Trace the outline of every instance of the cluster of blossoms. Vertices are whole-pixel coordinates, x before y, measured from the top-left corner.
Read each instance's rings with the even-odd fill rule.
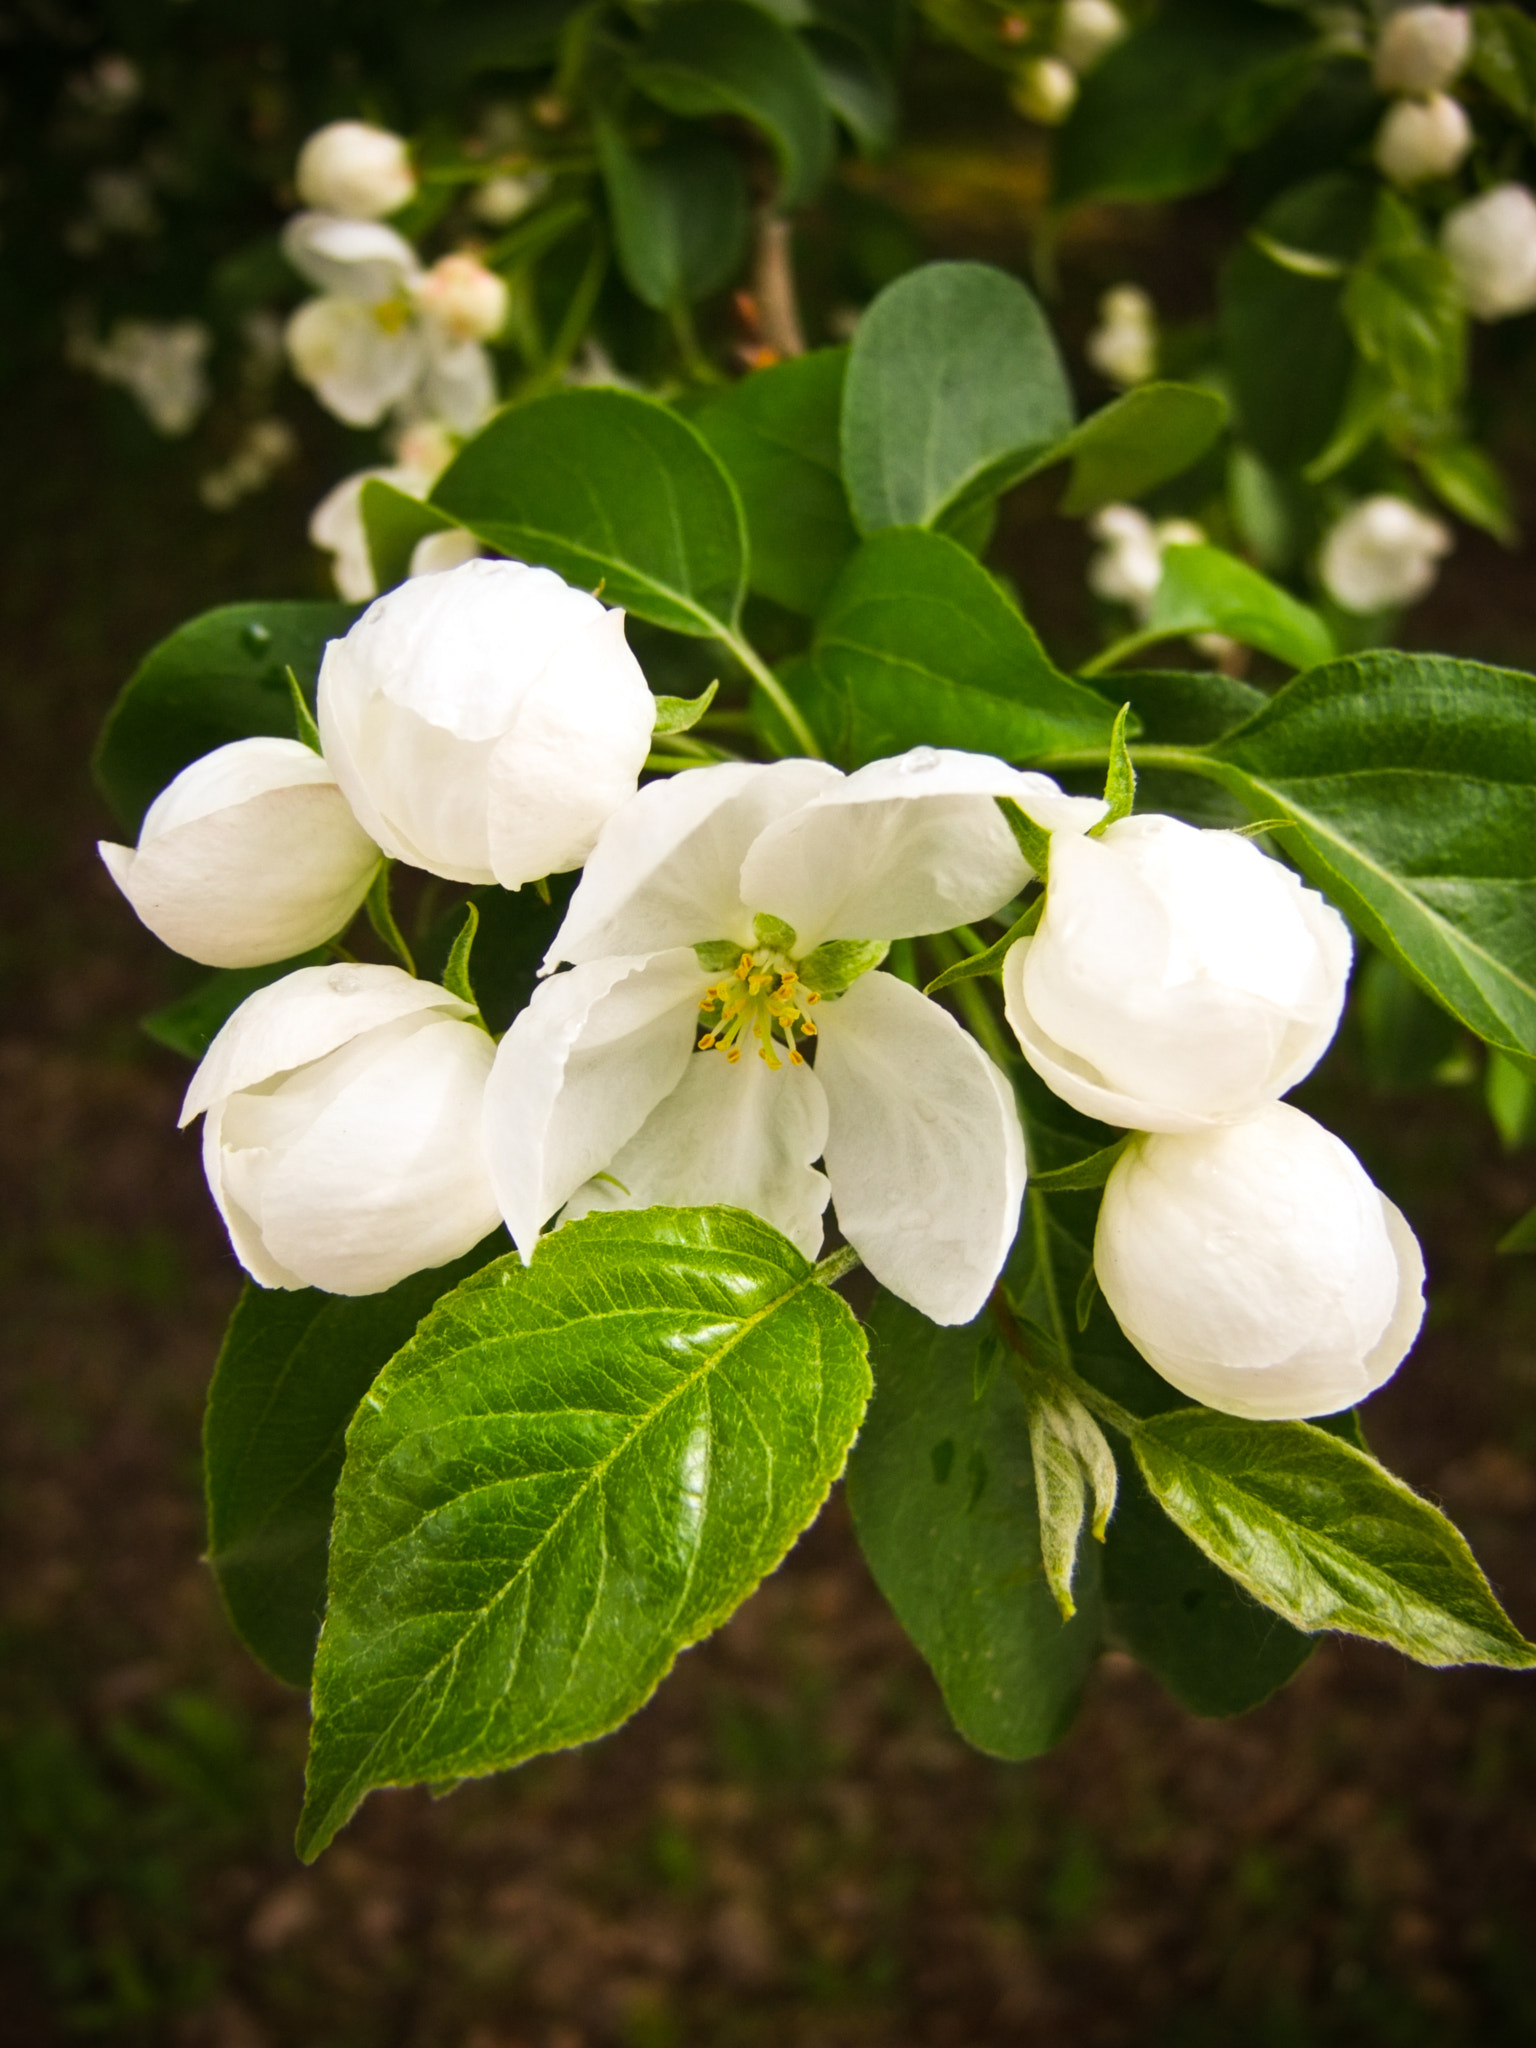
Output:
[[[1239,1414],[1312,1414],[1347,1405],[1388,1376],[1418,1329],[1423,1271],[1410,1232],[1341,1143],[1280,1100],[1328,1045],[1342,1006],[1351,945],[1339,915],[1243,837],[1146,815],[1106,824],[1107,806],[988,756],[922,747],[846,774],[821,761],[721,762],[638,786],[654,730],[654,698],[624,638],[623,616],[544,569],[480,559],[400,585],[326,650],[318,690],[320,752],[280,738],[237,742],[187,767],[149,809],[136,848],[103,846],[108,869],[147,925],[191,958],[229,967],[285,960],[346,928],[387,855],[455,882],[511,888],[584,867],[532,998],[496,1045],[463,993],[348,958],[291,972],[245,1000],[215,1039],[188,1089],[183,1121],[203,1115],[206,1174],[239,1259],[262,1286],[366,1294],[465,1252],[502,1222],[526,1261],[547,1227],[613,1206],[733,1204],[760,1214],[812,1257],[822,1247],[826,1206],[875,1278],[939,1324],[966,1323],[983,1311],[1015,1241],[1026,1178],[1025,1140],[1010,1080],[952,1014],[884,965],[891,944],[1006,914],[1033,880],[1046,881],[1043,918],[1005,959],[1006,1014],[1029,1064],[1075,1108],[1136,1133],[1107,1184],[1095,1260],[1106,1299],[1135,1344],[1175,1386]],[[1049,840],[1048,875],[1035,877],[1003,812],[1008,800]]]

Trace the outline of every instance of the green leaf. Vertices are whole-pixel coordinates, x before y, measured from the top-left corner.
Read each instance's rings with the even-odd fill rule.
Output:
[[[463,924],[451,948],[441,978],[441,985],[478,1012],[478,1003],[474,992],[470,969],[471,957],[480,922],[478,908],[472,900],[465,904]]]
[[[370,925],[377,936],[390,951],[407,974],[414,976],[416,972],[414,958],[395,917],[391,899],[391,876],[394,863],[386,858],[381,861],[365,900],[365,909]]]
[[[580,587],[602,586],[603,600],[676,632],[704,638],[733,631],[746,581],[746,539],[740,503],[733,485],[706,444],[688,423],[654,400],[610,388],[556,392],[501,412],[462,451],[435,487],[434,501],[490,545],[515,559],[549,566]]]
[[[327,1616],[315,1666],[315,1721],[300,1853],[313,1858],[373,1787],[477,1776],[606,1733],[643,1705],[682,1648],[718,1627],[776,1564],[825,1499],[861,1420],[870,1385],[863,1336],[849,1310],[787,1241],[753,1216],[722,1208],[595,1214],[543,1239],[529,1268],[508,1257],[447,1297],[384,1371],[350,1429],[332,1539]]]
[[[500,1231],[451,1266],[411,1276],[380,1295],[344,1299],[314,1290],[268,1291],[248,1282],[229,1324],[209,1392],[203,1442],[208,1521],[208,1558],[234,1626],[249,1649],[273,1674],[295,1685],[307,1684],[325,1600],[326,1563],[334,1490],[342,1467],[344,1434],[360,1399],[433,1302],[505,1247]]]
[[[805,38],[805,46],[815,65],[824,99],[866,157],[881,157],[894,147],[899,127],[900,102],[890,70],[859,41],[837,31],[813,30]]]
[[[1134,807],[1136,788],[1136,773],[1126,742],[1127,729],[1133,706],[1126,701],[1117,713],[1109,744],[1109,761],[1106,774],[1104,800],[1107,806],[1105,817],[1089,831],[1100,837],[1109,825],[1131,815]]]
[[[1448,259],[1428,237],[1411,207],[1396,194],[1385,190],[1379,195],[1370,246],[1349,277],[1342,302],[1344,315],[1361,356],[1391,388],[1433,417],[1447,414],[1459,399],[1465,379],[1468,315]]]
[[[1253,720],[1187,763],[1231,787],[1257,816],[1290,818],[1284,849],[1366,936],[1476,1034],[1507,1052],[1536,1054],[1536,678],[1437,656],[1379,651],[1340,660],[1293,680]]]
[[[1130,1143],[1134,1134],[1128,1132],[1112,1144],[1067,1165],[1052,1170],[1031,1173],[1030,1186],[1037,1194],[1091,1190],[1105,1185],[1115,1165]]]
[[[1471,68],[1475,76],[1496,95],[1527,128],[1536,133],[1536,26],[1522,8],[1511,5],[1481,5],[1473,8],[1474,40]]]
[[[1143,742],[1203,745],[1242,725],[1270,701],[1270,693],[1219,671],[1168,671],[1118,668],[1094,680],[1094,686],[1116,702],[1128,700],[1140,723]]]
[[[945,969],[924,987],[923,993],[931,996],[956,983],[1001,972],[1008,953],[1019,938],[1031,935],[1038,926],[1045,904],[1044,894],[1038,894],[999,940],[982,952],[968,956]]]
[[[849,1464],[847,1491],[859,1541],[881,1590],[934,1672],[956,1726],[969,1742],[993,1755],[1017,1760],[1042,1753],[1062,1736],[1072,1719],[1100,1639],[1097,1546],[1084,1555],[1076,1582],[1077,1614],[1064,1625],[1043,1570],[1028,1417],[1023,1396],[1008,1372],[978,1373],[978,1347],[985,1324],[942,1330],[890,1296],[881,1294],[868,1321],[876,1390]]]
[[[290,666],[311,689],[327,640],[344,634],[357,615],[357,607],[328,602],[278,602],[221,607],[186,623],[150,651],[117,698],[103,726],[93,763],[97,785],[123,825],[135,833],[152,799],[188,764],[227,742],[258,735],[293,737],[293,716],[286,673]]]
[[[882,291],[862,317],[851,346],[842,416],[842,467],[856,524],[865,534],[893,526],[933,526],[958,521],[1027,473],[1035,456],[1061,442],[1073,424],[1072,398],[1061,360],[1041,307],[1023,284],[990,266],[966,262],[929,264],[902,277]]]
[[[828,348],[753,373],[700,407],[691,421],[733,479],[741,498],[750,542],[750,579],[752,588],[798,614],[815,615],[857,542],[839,467],[839,425],[847,350]]]
[[[1012,760],[1030,760],[1067,748],[1105,745],[1113,725],[1114,711],[1099,693],[1061,675],[998,582],[947,536],[900,528],[867,539],[847,564],[818,623],[812,661],[796,670],[789,686],[841,763],[851,767],[923,744],[991,752]]]
[[[1097,1422],[1074,1392],[1048,1374],[1016,1360],[1026,1399],[1041,1535],[1042,1562],[1062,1619],[1070,1620],[1075,1612],[1073,1587],[1090,1486],[1093,1498],[1092,1535],[1101,1544],[1117,1503],[1118,1479],[1115,1457]]]
[[[749,216],[745,186],[738,158],[722,141],[706,132],[679,134],[646,151],[633,151],[613,124],[599,119],[593,126],[598,158],[608,200],[619,267],[638,298],[658,311],[674,311],[721,289],[741,267],[747,244]]]
[[[1222,270],[1219,291],[1219,331],[1223,364],[1230,378],[1237,426],[1267,465],[1284,475],[1301,469],[1329,443],[1346,402],[1358,358],[1342,312],[1343,276],[1304,276],[1278,264],[1249,240],[1237,247]],[[1359,256],[1368,238],[1377,187],[1367,181],[1331,172],[1283,194],[1262,214],[1261,225],[1275,240],[1349,265]]]
[[[407,578],[413,553],[420,541],[434,533],[452,529],[455,522],[437,508],[379,478],[369,478],[362,487],[359,503],[375,585],[380,592],[388,591]]]
[[[1154,597],[1145,629],[1121,645],[1146,646],[1163,639],[1216,630],[1302,670],[1328,660],[1336,652],[1331,634],[1318,614],[1241,559],[1213,546],[1173,546],[1164,551],[1162,577]]]
[[[1496,1250],[1501,1254],[1509,1255],[1536,1252],[1536,1208],[1533,1208],[1504,1234],[1497,1243]]]
[[[704,717],[718,692],[718,680],[711,682],[697,698],[657,695],[653,736],[666,736],[691,730]]]
[[[1488,1056],[1484,1080],[1485,1103],[1505,1152],[1514,1152],[1536,1141],[1536,1079],[1513,1061],[1494,1050]]]
[[[796,35],[746,0],[687,0],[660,10],[628,74],[641,91],[668,111],[692,118],[731,114],[756,126],[769,140],[779,164],[781,204],[790,209],[804,204],[817,193],[832,167],[834,140],[832,123],[816,67]]]
[[[1373,1089],[1384,1092],[1422,1087],[1431,1083],[1444,1062],[1455,1054],[1461,1037],[1456,1023],[1388,958],[1372,949],[1357,969],[1352,990],[1353,1012],[1359,1027],[1364,1068]]]
[[[1152,382],[1130,390],[1086,418],[1031,468],[1038,470],[1065,459],[1072,463],[1072,474],[1058,509],[1067,516],[1078,517],[1114,501],[1138,501],[1156,486],[1189,469],[1216,442],[1228,422],[1226,399],[1211,389],[1168,382]]]
[[[140,1027],[153,1041],[189,1059],[200,1060],[220,1028],[250,994],[304,966],[322,964],[333,956],[323,947],[282,962],[247,968],[220,970],[197,983],[191,990],[141,1019]]]
[[[1536,1662],[1536,1653],[1502,1612],[1460,1533],[1434,1508],[1365,1454],[1328,1432],[1304,1422],[1252,1422],[1197,1408],[1179,1408],[1141,1423],[1132,1445],[1148,1487],[1168,1514],[1219,1567],[1292,1625],[1310,1632],[1333,1628],[1386,1643],[1419,1662],[1435,1666],[1475,1662],[1522,1669]]]
[[[1518,545],[1519,533],[1507,484],[1495,461],[1486,451],[1470,441],[1414,447],[1411,455],[1424,480],[1443,502],[1467,522],[1482,529],[1509,548]]]
[[[1055,200],[1060,207],[1110,199],[1141,201],[1175,197],[1217,183],[1234,152],[1249,147],[1280,119],[1306,84],[1310,37],[1302,23],[1250,0],[1173,0],[1106,55],[1086,78],[1055,150]]]

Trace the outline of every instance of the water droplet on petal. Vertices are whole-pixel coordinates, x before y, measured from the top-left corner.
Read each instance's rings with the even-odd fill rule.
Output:
[[[910,750],[900,761],[900,771],[905,774],[916,774],[930,771],[939,764],[939,752],[930,746],[920,746]]]
[[[362,977],[355,967],[348,965],[339,965],[331,969],[328,979],[328,985],[332,992],[344,997],[357,993],[362,984]]]

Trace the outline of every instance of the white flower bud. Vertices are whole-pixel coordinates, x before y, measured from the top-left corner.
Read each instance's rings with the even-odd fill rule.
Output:
[[[483,551],[472,534],[461,528],[448,528],[424,536],[414,545],[407,573],[411,578],[441,573],[481,557]]]
[[[369,124],[349,120],[332,123],[310,136],[300,151],[296,171],[296,188],[307,206],[358,219],[376,219],[395,212],[413,197],[417,188],[406,143],[399,136]]]
[[[1398,99],[1385,115],[1374,142],[1374,158],[1381,173],[1395,184],[1406,187],[1425,180],[1450,176],[1462,163],[1473,145],[1471,123],[1458,100],[1439,92],[1425,99]]]
[[[1380,30],[1374,64],[1374,80],[1380,91],[1395,93],[1426,93],[1440,91],[1457,77],[1472,53],[1472,20],[1465,8],[1418,4],[1390,14]]]
[[[479,1137],[483,1098],[495,1046],[464,1004],[442,988],[386,966],[352,964],[302,969],[248,997],[219,1032],[193,1078],[181,1114],[182,1125],[206,1112],[203,1151],[208,1182],[241,1264],[262,1287],[291,1289],[309,1286],[348,1296],[382,1291],[413,1272],[444,1264],[473,1247],[500,1220]]]
[[[1488,322],[1536,310],[1536,199],[1524,185],[1502,184],[1451,210],[1442,224],[1441,243],[1472,315]]]
[[[1009,95],[1016,110],[1027,118],[1043,125],[1058,125],[1066,120],[1076,102],[1079,90],[1076,74],[1060,58],[1041,57],[1025,65],[1017,76]]]
[[[1063,0],[1059,17],[1056,46],[1058,56],[1074,72],[1083,74],[1127,34],[1129,25],[1112,0]]]
[[[499,333],[506,320],[510,294],[505,280],[469,254],[457,253],[443,256],[420,279],[416,287],[417,300],[424,312],[438,323],[453,341],[486,341]]]
[[[1453,534],[1443,522],[1401,498],[1384,493],[1356,503],[1326,535],[1319,560],[1319,575],[1330,596],[1346,610],[1365,615],[1416,602],[1428,592],[1437,578],[1440,561],[1453,547]]]
[[[326,757],[363,824],[390,854],[447,878],[512,887],[582,864],[607,817],[635,790],[654,724],[654,699],[624,637],[624,617],[545,569],[508,561],[472,561],[443,573],[420,576],[378,599],[343,639],[328,645],[319,681],[319,721]]]
[[[1184,1394],[1226,1413],[1259,1419],[1297,1419],[1337,1412],[1366,1397],[1390,1377],[1410,1349],[1423,1317],[1424,1266],[1413,1231],[1341,1140],[1291,1105],[1275,1103],[1247,1120],[1196,1134],[1141,1137],[1118,1161],[1106,1186],[1095,1241],[1095,1267],[1101,1291],[1128,1338],[1159,1373]]]
[[[325,762],[311,748],[281,737],[255,737],[225,745],[186,767],[155,800],[144,817],[136,849],[103,841],[98,849],[109,872],[144,924],[175,951],[206,965],[227,969],[288,960],[342,931],[360,905],[379,863],[379,851],[360,828]]]
[[[1119,503],[1102,506],[1088,521],[1089,530],[1102,546],[1089,562],[1087,580],[1094,594],[1110,602],[1127,604],[1139,618],[1146,619],[1163,574],[1163,554],[1166,547],[1203,544],[1206,534],[1192,521],[1174,518],[1153,523],[1138,507]]]
[[[1289,870],[1234,832],[1199,830],[1170,817],[1144,813],[1113,823],[1100,838],[1054,833],[1044,913],[1036,934],[1013,947],[1003,969],[1006,1012],[1027,1060],[1055,1092],[1088,1116],[1136,1130],[1187,1131],[1249,1115],[1293,1087],[1316,1063],[1333,1035],[1343,1004],[1352,948],[1345,920]]]
[[[478,219],[492,226],[505,226],[529,210],[543,195],[549,184],[548,174],[536,171],[521,175],[501,173],[488,179],[476,189],[470,200],[470,209]]]
[[[1103,294],[1099,303],[1099,323],[1086,339],[1085,352],[1090,363],[1110,381],[1126,389],[1156,375],[1157,328],[1154,304],[1147,292],[1134,285],[1120,285]]]

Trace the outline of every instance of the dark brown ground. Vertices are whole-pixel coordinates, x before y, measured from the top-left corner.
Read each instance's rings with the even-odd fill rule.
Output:
[[[253,1668],[223,1622],[199,1554],[198,1433],[203,1388],[238,1277],[202,1188],[194,1140],[172,1129],[183,1070],[136,1034],[134,1019],[172,992],[175,969],[125,913],[90,850],[107,825],[84,766],[98,714],[145,646],[184,616],[219,600],[318,589],[315,561],[294,537],[334,455],[223,522],[195,505],[191,455],[155,449],[114,399],[64,382],[7,402],[7,542],[0,564],[5,792],[0,870],[10,907],[0,989],[0,1179],[9,1218],[0,1705],[0,2038],[21,2048],[88,2039],[222,2048],[664,2048],[671,2044],[1057,2044],[1513,2044],[1536,2040],[1536,1721],[1528,1681],[1492,1673],[1427,1673],[1359,1644],[1328,1644],[1288,1693],[1238,1724],[1195,1723],[1122,1657],[1106,1658],[1076,1731],[1042,1764],[1008,1768],[967,1752],[861,1565],[840,1502],[723,1633],[685,1658],[653,1704],[615,1738],[453,1796],[380,1794],[312,1873],[290,1855],[305,1734],[304,1704]],[[1518,1620],[1536,1630],[1536,1261],[1494,1260],[1488,1246],[1536,1196],[1532,1156],[1502,1160],[1471,1093],[1365,1100],[1344,1051],[1325,1086],[1327,1110],[1422,1229],[1434,1277],[1433,1317],[1415,1358],[1367,1417],[1380,1453],[1459,1516]],[[1422,635],[1460,650],[1536,662],[1521,571],[1468,538]],[[1038,527],[1018,536],[1025,593],[1065,587],[1077,569]]]

